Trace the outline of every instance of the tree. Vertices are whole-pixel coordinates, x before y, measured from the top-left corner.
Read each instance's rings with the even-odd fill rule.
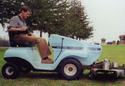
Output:
[[[22,0],[0,0],[0,21],[1,23],[6,22],[8,22],[8,18],[9,19],[13,16],[17,14],[19,11],[20,6],[21,7]]]
[[[0,21],[1,23],[6,21],[7,23],[9,18],[10,19],[12,16],[17,15],[19,8],[23,5],[28,5],[32,10],[32,17],[27,20],[28,25],[32,27],[30,28],[33,30],[37,29],[41,31],[47,32],[50,34],[54,33],[57,34],[68,36],[74,38],[74,37],[77,38],[84,39],[89,37],[93,34],[92,33],[93,28],[90,26],[88,21],[87,20],[87,16],[84,11],[84,7],[82,6],[80,1],[75,0],[71,0],[71,2],[70,2],[67,0],[0,0]],[[1,8],[5,7],[4,8],[4,9]]]
[[[66,16],[64,25],[63,30],[64,32],[62,34],[67,36],[67,35],[73,38],[75,37],[76,38],[82,39],[89,38],[92,34],[93,29],[92,26],[89,25],[89,21],[87,21],[87,16],[84,11],[84,7],[80,4],[82,3],[76,0],[72,0],[70,4],[71,4],[70,7],[68,15]]]
[[[64,0],[36,0],[38,1],[34,0],[33,1],[31,6],[33,13],[33,15],[32,20],[34,24],[31,24],[36,26],[34,28],[38,29],[42,32],[43,31],[50,33],[48,34],[54,33],[59,34],[60,28],[63,26],[64,20],[65,17],[64,17],[66,14],[66,8],[68,8],[67,2]]]
[[[104,38],[101,39],[101,44],[105,44],[106,43],[106,39]]]

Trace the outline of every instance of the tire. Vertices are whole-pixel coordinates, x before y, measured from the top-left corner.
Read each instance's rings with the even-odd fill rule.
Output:
[[[68,80],[70,80],[79,79],[81,76],[83,72],[83,70],[82,66],[80,62],[74,59],[64,59],[66,60],[62,61],[59,67],[59,75],[60,73],[62,77]]]
[[[2,67],[2,74],[4,78],[9,79],[14,79],[18,77],[20,73],[19,74],[19,70],[17,66],[11,63],[7,63],[3,65],[5,66]]]

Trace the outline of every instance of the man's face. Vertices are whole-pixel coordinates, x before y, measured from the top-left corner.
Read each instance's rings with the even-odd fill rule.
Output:
[[[31,12],[29,11],[24,12],[26,11],[22,11],[22,18],[25,19],[26,19],[31,16]]]

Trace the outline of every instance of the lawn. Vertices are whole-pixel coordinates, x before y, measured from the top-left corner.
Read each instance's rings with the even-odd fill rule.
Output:
[[[112,61],[117,62],[120,64],[125,64],[125,45],[107,45],[103,47],[103,50],[101,55],[100,60],[102,60],[106,58]]]
[[[17,79],[13,80],[9,80],[3,79],[2,75],[1,74],[1,69],[2,65],[6,62],[3,61],[3,56],[5,49],[1,48],[3,49],[0,48],[0,86],[124,86],[125,84],[125,78],[117,79],[119,80],[109,81],[112,79],[103,80],[105,79],[99,80],[92,80],[88,79],[87,74],[86,72],[84,75],[80,80],[75,80],[69,81],[60,79],[57,75],[56,73],[31,73],[27,75],[20,77]],[[102,60],[106,58],[112,60],[110,61],[115,61],[119,63],[120,64],[124,64],[125,62],[125,46],[123,45],[105,45],[107,46],[103,46],[103,51],[101,55],[99,60]]]

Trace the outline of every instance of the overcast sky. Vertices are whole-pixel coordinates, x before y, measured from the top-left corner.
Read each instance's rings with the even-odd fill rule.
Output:
[[[81,0],[83,5],[84,5],[86,12],[89,18],[89,20],[93,26],[94,28],[94,33],[93,37],[94,36],[91,40],[97,42],[95,41],[99,41],[101,38],[105,38],[108,40],[106,41],[111,41],[119,39],[119,35],[125,34],[125,0]]]

